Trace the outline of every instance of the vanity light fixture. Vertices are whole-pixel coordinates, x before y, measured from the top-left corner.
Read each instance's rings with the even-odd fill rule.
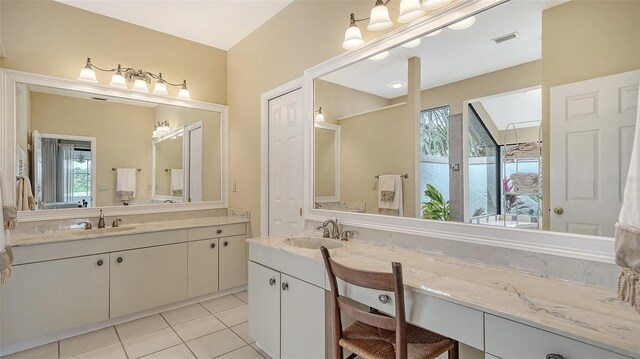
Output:
[[[350,21],[349,26],[345,32],[344,40],[341,46],[346,50],[354,50],[362,46],[364,43],[361,32],[356,22],[369,21],[367,29],[371,31],[378,31],[394,26],[390,18],[387,6],[391,0],[376,0],[373,8],[368,18],[356,19],[354,13],[350,13]],[[421,18],[426,14],[426,10],[431,10],[442,7],[450,3],[453,0],[422,0],[405,0],[400,0],[400,6],[399,15],[397,19],[398,23],[407,23],[412,22]]]
[[[316,110],[315,121],[316,122],[325,122],[324,116],[321,108],[320,106],[317,112]]]
[[[161,95],[168,95],[167,85],[181,87],[178,94],[178,98],[186,99],[190,99],[190,94],[187,88],[185,79],[182,83],[175,84],[168,82],[162,78],[162,73],[156,74],[141,69],[137,70],[128,67],[124,68],[119,64],[115,69],[104,69],[96,66],[91,63],[91,59],[87,58],[86,64],[80,73],[78,80],[94,83],[98,83],[96,78],[95,69],[105,72],[114,72],[113,76],[109,85],[118,88],[128,88],[126,83],[133,83],[132,90],[147,93],[149,93],[148,85],[154,80],[156,81],[154,88],[153,93]]]
[[[416,39],[412,40],[401,45],[404,48],[413,48],[418,47],[421,43],[420,37]]]
[[[448,26],[449,29],[456,30],[462,30],[467,29],[474,25],[476,21],[475,15],[470,17],[466,18]]]
[[[389,51],[386,51],[382,52],[370,57],[369,59],[372,60],[376,61],[381,60],[386,58],[390,55]]]
[[[170,129],[168,121],[165,120],[154,125],[154,129],[152,135],[153,138],[160,138],[170,133]]]
[[[401,81],[397,81],[389,84],[390,87],[394,89],[399,89],[404,87],[405,85],[405,83]]]

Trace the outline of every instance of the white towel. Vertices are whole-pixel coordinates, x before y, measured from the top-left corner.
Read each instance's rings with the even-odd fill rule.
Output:
[[[3,208],[0,212],[0,223],[3,223],[0,227],[0,284],[4,284],[11,274],[11,265],[13,261],[13,254],[10,245],[10,230],[15,228],[17,221],[17,213],[13,197],[14,188],[12,186],[15,182],[7,177],[4,172],[0,169],[0,204]]]
[[[136,181],[137,169],[133,168],[119,168],[116,170],[117,176],[117,182],[116,197],[121,201],[130,201],[134,199],[136,194]]]
[[[29,211],[35,209],[35,200],[31,189],[31,185],[30,181],[28,177],[21,177],[18,181],[16,196],[16,203],[18,211]]]
[[[403,206],[402,179],[400,175],[380,175],[378,183],[378,213],[390,215],[403,216]],[[392,200],[383,201],[382,192],[388,192],[393,191],[393,196]]]
[[[541,154],[541,149],[537,142],[528,142],[526,143],[522,143],[515,146],[508,150],[505,154],[505,158],[509,159],[514,158],[524,158],[539,157]]]
[[[172,196],[182,196],[183,190],[183,170],[181,169],[171,169],[171,188]]]

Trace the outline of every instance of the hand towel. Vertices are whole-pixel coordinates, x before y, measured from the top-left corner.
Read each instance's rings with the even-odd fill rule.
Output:
[[[378,213],[381,214],[399,216],[403,216],[403,202],[402,183],[402,179],[400,175],[380,175],[378,183]],[[390,201],[389,199],[389,195],[384,196],[382,192],[394,192]]]
[[[2,222],[2,226],[0,229],[0,284],[4,284],[11,275],[11,265],[13,261],[13,254],[10,245],[10,230],[15,228],[17,223],[17,212],[13,198],[13,193],[14,189],[12,185],[14,181],[7,178],[5,173],[0,168],[0,203],[2,206],[2,211],[0,211],[0,221]]]
[[[116,170],[117,178],[117,182],[116,197],[121,201],[126,202],[130,201],[134,199],[136,194],[136,183],[137,169],[133,168],[119,168]]]
[[[510,179],[513,187],[512,191],[516,193],[539,193],[539,188],[538,184],[539,182],[539,177],[537,173],[522,173],[518,172],[510,175]]]
[[[509,149],[505,154],[505,158],[509,159],[514,158],[533,157],[537,157],[541,156],[541,148],[537,142],[528,142],[526,143],[522,143],[515,146]]]
[[[623,202],[616,228],[615,248],[616,252],[616,262],[622,269],[618,279],[618,296],[621,301],[629,302],[640,314],[640,106],[638,106],[637,115],[637,122],[635,130],[635,137],[630,162],[630,166],[626,183]]]
[[[31,185],[30,181],[28,177],[21,177],[18,181],[16,196],[17,211],[27,211],[35,209],[35,200],[31,189]]]
[[[172,196],[182,196],[183,190],[183,170],[181,169],[171,169],[171,190]]]

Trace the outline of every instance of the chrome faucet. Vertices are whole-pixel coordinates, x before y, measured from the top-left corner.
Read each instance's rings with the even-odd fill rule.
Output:
[[[118,218],[118,219],[113,220],[112,224],[112,228],[114,228],[119,227],[119,223],[123,220]]]
[[[104,215],[102,209],[100,210],[100,214],[98,222],[98,227],[99,229],[107,227],[105,225],[105,220]]]
[[[318,230],[323,230],[323,238],[330,238],[330,233],[329,229],[325,226],[319,226],[315,229]]]
[[[338,223],[338,219],[332,220],[334,219],[329,219],[324,222],[322,226],[327,228],[328,229],[329,229],[328,225],[330,224],[332,225],[330,231],[330,238],[333,239],[340,239],[340,229]]]
[[[93,229],[92,228],[92,224],[90,222],[86,221],[82,221],[76,224],[80,225],[84,225],[84,229],[87,230]]]

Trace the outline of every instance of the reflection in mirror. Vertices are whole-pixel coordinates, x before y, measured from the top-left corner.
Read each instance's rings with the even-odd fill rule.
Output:
[[[187,108],[26,84],[16,84],[16,175],[30,180],[36,204],[33,209],[46,209],[135,205],[188,201],[222,201],[222,161],[221,114],[217,112]],[[170,130],[161,134],[163,140],[154,142],[154,125],[167,121]],[[151,153],[156,151],[155,165]],[[192,197],[189,188],[197,192]],[[27,205],[20,210],[30,210]]]
[[[314,137],[316,159],[315,164],[315,186],[316,190],[315,203],[315,208],[333,209],[349,207],[347,203],[340,203],[339,199],[340,179],[339,173],[340,169],[340,146],[341,130],[339,125],[320,122],[316,119]]]
[[[322,108],[326,121],[341,125],[339,202],[363,202],[363,211],[369,213],[517,228],[550,230],[612,237],[621,201],[633,141],[640,76],[640,24],[631,14],[636,11],[633,2],[583,1],[510,1],[476,15],[471,27],[448,26],[315,79],[314,106]]]

